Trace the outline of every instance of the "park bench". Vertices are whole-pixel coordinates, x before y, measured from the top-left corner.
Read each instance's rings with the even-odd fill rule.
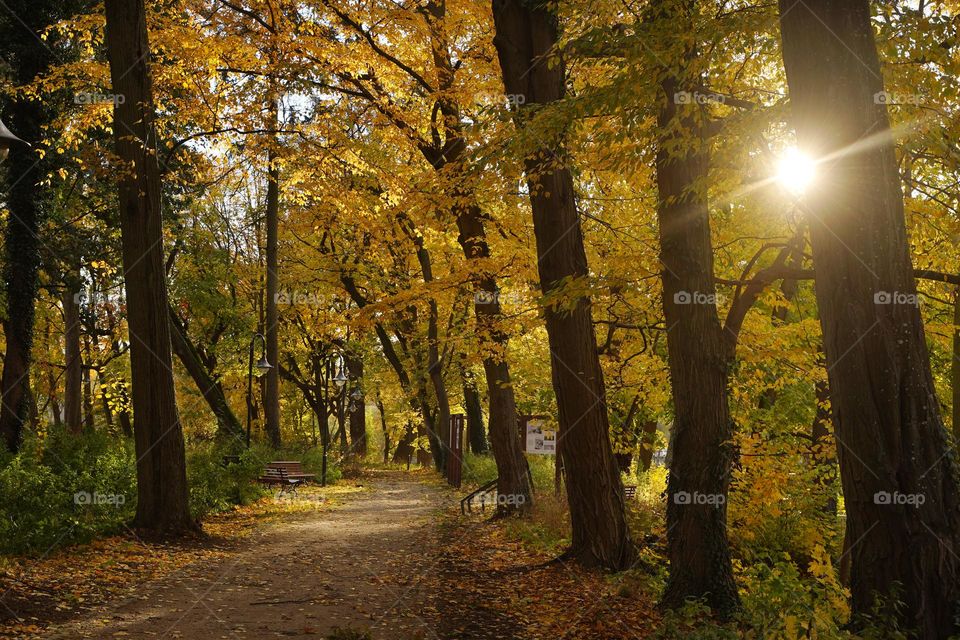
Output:
[[[625,498],[629,500],[635,498],[637,487],[636,485],[625,485],[624,488]]]
[[[258,482],[263,484],[279,486],[281,493],[291,491],[295,493],[298,487],[315,478],[315,474],[303,473],[301,462],[295,461],[275,461],[267,464],[262,475],[258,478]]]

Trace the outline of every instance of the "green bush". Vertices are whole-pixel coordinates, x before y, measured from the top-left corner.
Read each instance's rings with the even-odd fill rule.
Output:
[[[287,452],[287,459],[293,459],[300,460],[305,472],[316,474],[316,482],[320,484],[322,473],[322,449],[318,447],[311,447],[304,450]],[[327,480],[327,484],[334,484],[340,480],[342,476],[342,470],[339,461],[339,453],[334,453],[333,449],[328,451]]]
[[[0,505],[0,553],[25,553],[44,552],[55,546],[88,541],[95,536],[119,531],[134,514],[136,504],[135,462],[132,444],[125,441],[118,442],[103,434],[89,434],[79,437],[63,434],[49,436],[42,444],[29,439],[18,456],[6,459],[0,471],[0,493],[4,498]]]
[[[462,481],[465,486],[470,487],[479,486],[496,478],[498,474],[495,460],[491,454],[478,455],[467,452],[464,456]],[[540,455],[526,455],[536,492],[553,492],[555,467],[553,457]]]
[[[188,452],[187,463],[189,494],[191,513],[199,519],[208,514],[224,510],[238,504],[249,504],[266,493],[265,488],[256,482],[264,467],[263,460],[273,460],[272,454],[256,447],[240,452],[238,462],[224,462],[225,449],[212,445],[195,446]]]

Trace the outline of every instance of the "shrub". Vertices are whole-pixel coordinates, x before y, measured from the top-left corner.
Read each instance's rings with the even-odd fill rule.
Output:
[[[55,434],[41,443],[28,439],[19,455],[6,460],[0,471],[0,494],[5,498],[0,504],[0,553],[25,553],[44,552],[56,546],[88,541],[95,536],[120,530],[125,522],[132,518],[136,504],[135,463],[132,444],[125,441],[119,443],[103,434],[88,434],[78,437],[67,434]]]
[[[197,519],[214,512],[221,511],[237,504],[249,504],[266,493],[265,489],[256,482],[264,467],[263,459],[274,459],[269,455],[263,458],[264,452],[257,447],[241,451],[238,462],[224,463],[225,449],[212,445],[200,445],[192,448],[188,454],[187,463],[189,494],[191,512]]]

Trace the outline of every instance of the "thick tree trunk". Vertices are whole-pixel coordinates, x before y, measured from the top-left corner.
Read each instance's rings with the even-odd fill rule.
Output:
[[[661,110],[657,121],[663,134],[656,157],[662,289],[674,413],[673,435],[674,445],[667,490],[667,530],[670,577],[661,603],[677,609],[693,598],[702,598],[723,617],[732,614],[739,606],[726,531],[726,507],[732,464],[731,440],[733,433],[727,393],[729,365],[732,359],[732,343],[724,332],[717,312],[711,236],[706,191],[709,157],[701,123],[706,119],[699,104],[681,105],[674,95],[687,88],[671,73],[661,78]],[[682,19],[685,24],[691,17],[665,16]]]
[[[960,286],[954,292],[953,331],[951,373],[952,393],[952,429],[955,447],[960,448]]]
[[[65,342],[64,403],[64,418],[67,430],[72,433],[77,434],[82,433],[82,392],[83,378],[81,352],[81,334],[80,311],[77,299],[77,292],[70,287],[66,287],[62,299],[65,326],[64,337]]]
[[[475,454],[483,454],[487,452],[486,430],[484,424],[484,419],[480,395],[473,381],[464,380],[463,386],[464,402],[466,414],[468,436],[467,440],[469,444],[471,452]]]
[[[5,204],[8,211],[4,240],[5,255],[3,277],[6,299],[6,315],[3,325],[6,346],[0,383],[0,435],[9,451],[19,451],[24,424],[30,413],[28,395],[40,253],[39,229],[46,200],[38,186],[49,168],[49,162],[34,149],[17,145],[10,150],[6,165]],[[33,34],[42,32],[49,23],[48,7],[38,7],[26,2],[17,2],[6,9],[18,18],[4,21],[5,29],[0,35],[3,39],[3,58],[14,67],[17,85],[26,85],[49,67],[52,51]],[[41,101],[21,94],[11,104],[5,116],[10,127],[21,138],[35,144],[43,139],[42,128],[48,117]]]
[[[793,119],[801,149],[823,163],[818,180],[805,198],[804,209],[809,219],[818,307],[820,313],[850,543],[853,614],[870,614],[877,597],[886,598],[896,591],[903,608],[885,604],[885,612],[898,617],[925,638],[945,638],[955,631],[954,619],[960,592],[960,505],[955,464],[935,396],[906,233],[900,176],[885,104],[879,95],[884,89],[867,0],[780,0],[782,40]]]
[[[636,554],[626,523],[624,493],[609,439],[609,428],[603,377],[596,346],[589,298],[582,297],[562,310],[550,306],[544,311],[551,355],[553,385],[558,406],[561,446],[571,518],[572,540],[570,555],[586,565],[598,565],[615,570],[627,568]],[[571,171],[562,165],[564,151],[562,139],[541,139],[541,145],[524,159],[533,216],[542,293],[550,294],[565,281],[589,277],[579,218],[574,199]],[[515,121],[523,128],[527,107],[550,104],[564,98],[565,68],[561,60],[551,57],[558,38],[557,19],[545,2],[527,2],[520,0],[494,0],[495,40],[507,94],[525,97],[513,101],[518,107]],[[550,157],[550,166],[544,166],[545,159]]]
[[[126,165],[118,172],[123,256],[129,329],[138,494],[135,526],[152,531],[173,534],[197,528],[189,512],[183,434],[176,404],[172,362],[163,251],[160,173],[158,163],[146,20],[143,0],[105,0],[107,50],[112,78],[112,92],[126,99],[114,107],[114,131],[117,157]]]
[[[265,328],[266,356],[273,367],[267,371],[265,378],[264,410],[265,418],[265,429],[272,446],[278,449],[281,445],[280,414],[280,389],[278,332],[279,328],[278,304],[279,282],[278,232],[279,218],[279,170],[273,150],[268,153],[268,177],[266,203],[266,324]],[[272,120],[270,126],[276,126],[276,102],[271,107]]]
[[[217,438],[229,442],[234,438],[243,439],[243,428],[227,401],[222,384],[207,368],[198,350],[191,340],[184,327],[172,309],[170,309],[171,341],[173,350],[213,413],[217,421]]]
[[[367,454],[366,413],[366,401],[363,389],[364,364],[362,359],[358,356],[350,354],[347,358],[347,365],[350,375],[351,387],[348,391],[348,399],[350,410],[349,414],[350,448],[351,454],[362,460]],[[359,397],[354,397],[357,391],[361,392]]]

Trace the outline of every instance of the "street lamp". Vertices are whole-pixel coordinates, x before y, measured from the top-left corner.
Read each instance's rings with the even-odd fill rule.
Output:
[[[249,450],[251,442],[251,423],[253,407],[252,398],[252,385],[254,374],[254,368],[257,372],[258,378],[274,367],[268,361],[266,355],[266,343],[264,335],[260,333],[255,333],[251,339],[249,347],[248,370],[247,409],[246,445]],[[255,367],[253,358],[255,345],[259,338],[262,346],[262,357],[257,361]]]
[[[23,145],[29,147],[29,144],[16,136],[6,127],[4,123],[0,119],[0,162],[6,159],[10,149],[17,145]]]
[[[327,421],[329,414],[327,410],[330,405],[329,383],[332,381],[337,388],[337,393],[341,395],[348,380],[344,373],[343,358],[341,354],[335,353],[327,356],[325,382],[323,386],[324,394],[324,411],[325,421],[321,426],[322,454],[321,485],[326,486],[329,441],[329,425]],[[336,375],[333,375],[334,361],[335,357],[339,360]],[[339,419],[342,425],[342,413]]]

